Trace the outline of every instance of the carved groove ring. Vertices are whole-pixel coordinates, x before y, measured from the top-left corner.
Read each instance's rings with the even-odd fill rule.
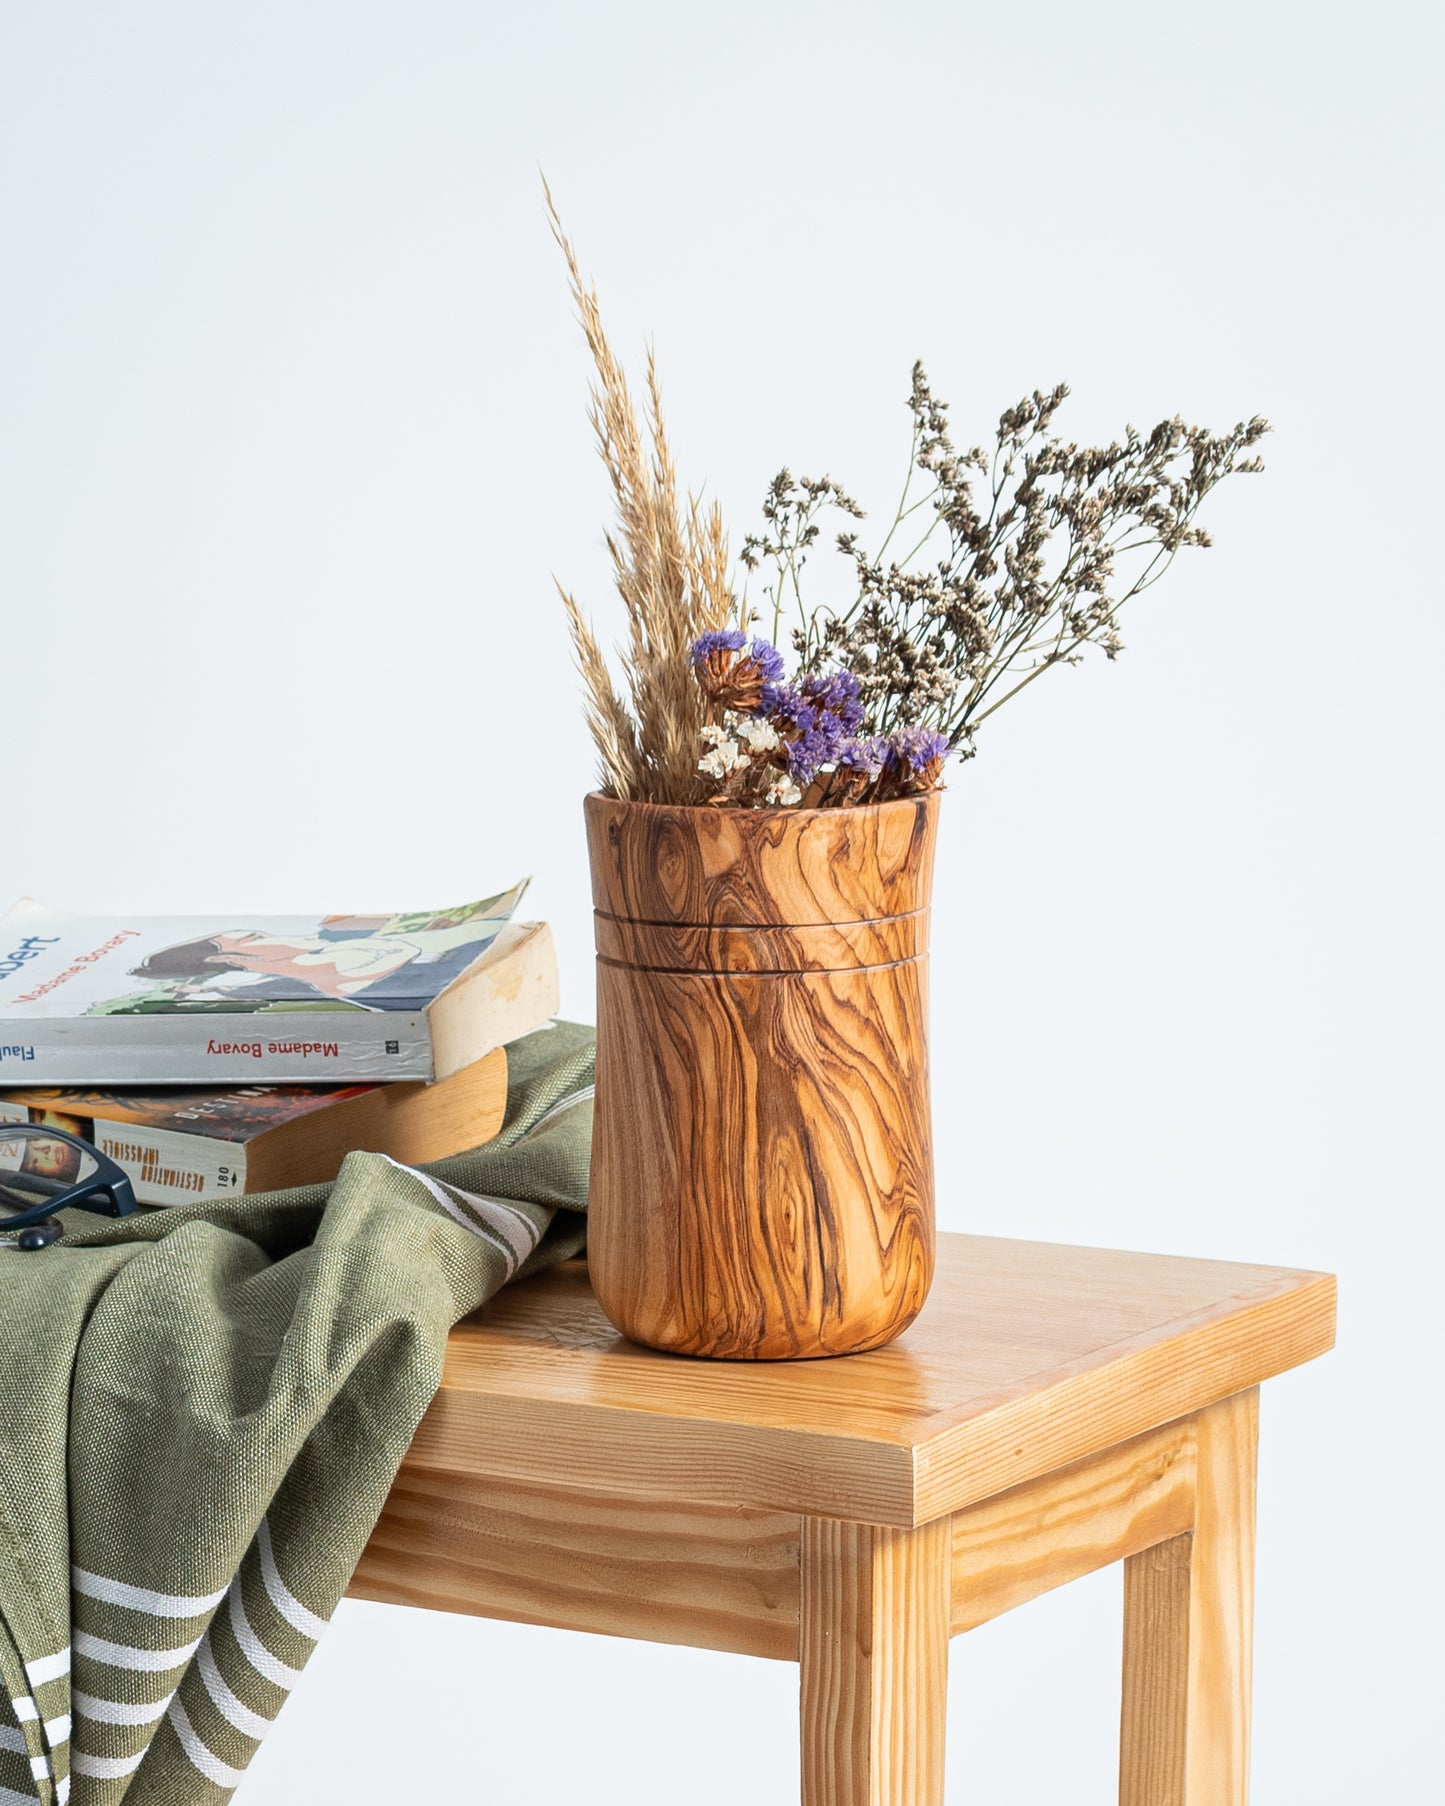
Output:
[[[902,964],[922,957],[928,952],[928,909],[920,909],[903,915],[852,922],[790,926],[727,927],[643,922],[616,917],[600,910],[595,912],[597,957],[608,964],[636,969],[701,974],[755,973],[762,975],[866,969]]]

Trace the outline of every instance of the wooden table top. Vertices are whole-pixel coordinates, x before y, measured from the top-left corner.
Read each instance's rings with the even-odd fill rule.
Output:
[[[820,1361],[738,1364],[665,1355],[628,1343],[603,1318],[578,1260],[509,1289],[452,1333],[442,1388],[408,1456],[410,1466],[596,1489],[619,1495],[906,1524],[922,1523],[1092,1454],[1256,1384],[1327,1350],[1334,1340],[1335,1284],[1329,1274],[972,1236],[942,1235],[936,1283],[924,1311],[899,1341],[877,1352]]]

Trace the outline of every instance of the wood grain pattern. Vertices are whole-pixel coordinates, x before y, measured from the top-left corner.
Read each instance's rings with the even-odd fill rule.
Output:
[[[955,1634],[974,1628],[1040,1594],[1190,1530],[1194,1518],[1195,1444],[1193,1420],[1173,1424],[956,1513],[951,1519],[952,1571],[951,1632]]]
[[[1027,1385],[988,1401],[990,1409],[943,1413],[938,1433],[918,1450],[916,1509],[921,1520],[1022,1481],[1043,1466],[1061,1465],[1132,1436],[1151,1424],[1170,1421],[1319,1355],[1334,1344],[1335,1284],[1329,1275],[1299,1275],[1297,1288],[1281,1292],[1268,1283],[1171,1325],[1165,1334],[1158,1326],[1061,1368],[1048,1384]]]
[[[1185,1800],[1192,1806],[1246,1806],[1249,1780],[1258,1419],[1258,1391],[1249,1390],[1200,1413],[1197,1426],[1196,1512],[1190,1573],[1188,1739]]]
[[[1196,1425],[1196,1497],[1194,1532],[1132,1557],[1125,1567],[1125,1631],[1120,1770],[1120,1806],[1248,1806],[1255,1495],[1258,1395],[1253,1388],[1199,1413]]]
[[[533,1485],[406,1471],[398,1480],[349,1588],[352,1597],[780,1659],[796,1659],[798,1650],[800,1523],[795,1515],[738,1513],[723,1508],[625,1500],[558,1485]]]
[[[923,909],[910,914],[867,921],[818,925],[743,927],[695,926],[624,921],[599,911],[594,916],[597,954],[613,963],[667,971],[769,973],[848,970],[921,957],[927,950],[929,912]]]
[[[863,971],[722,977],[637,970],[598,964],[598,1067],[588,1258],[598,1299],[610,1319],[631,1338],[658,1348],[713,1357],[762,1360],[848,1353],[884,1345],[909,1324],[926,1298],[934,1261],[931,1135],[923,1038],[924,965],[911,962]]]
[[[782,1659],[799,1657],[801,1520],[795,1515],[630,1499],[569,1485],[518,1482],[404,1468],[349,1588],[352,1597]],[[1194,1516],[1194,1423],[1188,1419],[959,1513],[946,1522],[949,1543],[951,1636],[975,1627],[1054,1587],[1182,1534],[1187,1553]],[[823,1539],[836,1559],[836,1536]]]
[[[802,1806],[942,1806],[949,1627],[949,1536],[945,1522],[910,1530],[825,1519],[803,1520],[800,1655]]]
[[[666,1350],[733,1360],[781,1360],[850,1353],[885,1345],[910,1323],[925,1299],[933,1270],[933,1175],[926,1042],[926,960],[897,953],[924,941],[937,795],[851,811],[707,810],[586,800],[599,940],[597,1085],[589,1223],[589,1259],[598,1300],[611,1321],[635,1341]]]
[[[1188,1667],[1188,1625],[1192,1534],[1184,1533],[1133,1556],[1125,1564],[1124,1591],[1125,1637],[1121,1718],[1119,1806],[1185,1806],[1184,1783],[1187,1755]]]
[[[615,801],[593,793],[584,800],[595,908],[621,920],[693,926],[828,925],[910,914],[929,907],[939,795],[933,795],[870,807],[829,810],[697,809]]]
[[[1187,1415],[1325,1351],[1334,1339],[1334,1283],[1328,1276],[1285,1269],[943,1234],[936,1281],[926,1307],[906,1334],[886,1349],[838,1362],[730,1366],[664,1357],[623,1339],[601,1313],[582,1263],[569,1263],[505,1291],[451,1336],[441,1392],[419,1428],[407,1466],[583,1485],[630,1496],[911,1524],[952,1512]]]

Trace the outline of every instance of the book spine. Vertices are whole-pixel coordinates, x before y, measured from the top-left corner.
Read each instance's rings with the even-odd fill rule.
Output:
[[[93,1120],[94,1145],[120,1165],[131,1179],[138,1202],[150,1205],[179,1205],[238,1195],[246,1188],[247,1151],[245,1145],[189,1133],[98,1119]]]
[[[48,1087],[177,1084],[293,1083],[323,1085],[431,1078],[432,1052],[427,1020],[422,1013],[277,1011],[251,1013],[118,1015],[0,1022],[0,1086]]]

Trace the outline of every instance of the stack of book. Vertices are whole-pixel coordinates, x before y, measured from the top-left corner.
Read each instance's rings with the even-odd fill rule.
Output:
[[[556,956],[547,924],[513,921],[525,884],[501,895],[445,912],[314,918],[99,918],[51,911],[25,899],[0,920],[0,1121],[48,1124],[90,1140],[127,1169],[140,1202],[169,1206],[329,1179],[353,1148],[385,1153],[408,1164],[440,1158],[490,1140],[502,1123],[507,1093],[506,1044],[547,1022],[557,1010]],[[0,1154],[56,1163],[47,1176],[66,1180],[69,1144],[31,1139]]]

